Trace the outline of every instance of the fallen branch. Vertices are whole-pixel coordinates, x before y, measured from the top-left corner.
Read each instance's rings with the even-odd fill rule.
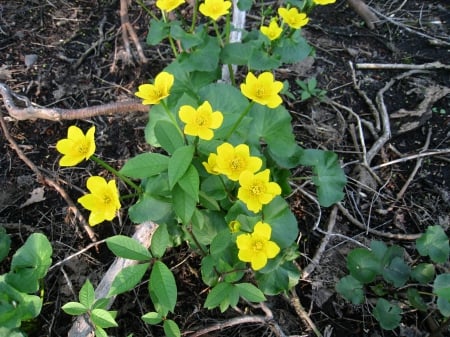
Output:
[[[117,274],[123,269],[132,265],[136,265],[139,261],[120,258],[116,258],[108,270],[104,275],[101,281],[95,291],[95,298],[106,298],[112,283]],[[136,226],[135,234],[133,236],[140,244],[147,248],[150,247],[152,237],[158,226],[154,223],[149,221]],[[86,315],[78,316],[68,333],[67,337],[84,337],[93,336],[93,329]],[[107,309],[110,308],[115,299],[115,296],[110,299]]]
[[[375,23],[379,22],[379,18],[371,11],[371,9],[364,1],[360,0],[347,0],[347,2],[359,16],[363,19],[366,24],[368,28],[372,30],[375,29]]]
[[[356,69],[362,69],[383,70],[420,70],[443,69],[450,69],[450,65],[444,64],[438,61],[430,63],[422,64],[391,64],[369,63],[359,63],[355,64]]]
[[[27,97],[13,93],[9,87],[5,83],[0,83],[0,95],[2,96],[5,107],[10,116],[17,120],[29,120],[42,119],[56,121],[66,120],[85,119],[96,116],[135,112],[149,112],[149,106],[141,104],[138,100],[133,100],[109,103],[101,105],[94,106],[76,109],[46,108],[38,106],[33,106]],[[25,107],[18,107],[15,102],[14,98],[24,103]]]

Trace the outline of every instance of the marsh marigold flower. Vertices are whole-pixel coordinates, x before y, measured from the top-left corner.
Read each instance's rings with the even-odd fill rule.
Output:
[[[157,104],[163,99],[169,96],[171,87],[172,87],[174,80],[174,76],[167,72],[160,72],[156,77],[153,84],[143,84],[138,87],[138,92],[135,93],[135,97],[136,96],[143,99],[142,104],[146,105]]]
[[[297,8],[294,7],[289,9],[285,8],[279,8],[278,10],[278,14],[282,17],[283,21],[291,27],[291,28],[298,29],[304,26],[308,23],[309,19],[305,13],[299,13]]]
[[[225,175],[231,180],[238,181],[242,172],[247,171],[254,173],[260,169],[262,165],[262,160],[258,157],[250,156],[250,151],[248,145],[244,144],[240,144],[235,147],[229,143],[225,143],[217,147],[216,170]]]
[[[62,139],[57,142],[56,147],[57,151],[64,155],[59,162],[59,166],[74,166],[86,159],[86,160],[90,158],[94,153],[96,148],[94,136],[95,132],[95,126],[93,126],[89,129],[85,135],[81,129],[76,126],[70,126],[68,129],[68,134],[66,139]]]
[[[83,196],[78,199],[78,202],[85,208],[91,212],[88,222],[90,226],[94,226],[106,220],[111,221],[115,216],[117,211],[120,209],[121,205],[119,199],[119,193],[114,179],[107,182],[103,177],[97,176],[93,176],[87,179],[87,188],[91,193]]]
[[[222,16],[228,14],[230,8],[232,4],[230,1],[218,0],[205,0],[205,2],[199,5],[199,11],[204,15],[216,21]]]
[[[314,3],[318,5],[326,5],[331,4],[336,2],[336,0],[313,0]]]
[[[161,10],[168,12],[171,12],[182,4],[185,3],[185,0],[157,0],[156,2],[156,6]]]
[[[280,36],[282,32],[282,28],[280,27],[276,21],[277,20],[272,20],[269,25],[270,26],[261,26],[260,29],[261,33],[265,35],[268,39],[272,41],[276,39]]]
[[[209,140],[213,138],[214,134],[212,130],[218,128],[222,125],[223,119],[223,114],[219,111],[212,111],[212,107],[208,101],[206,101],[196,109],[191,106],[187,105],[181,106],[179,112],[179,116],[182,122],[186,123],[184,128],[184,132],[186,135],[197,136],[202,139]]]
[[[248,171],[244,171],[239,178],[239,182],[240,186],[238,190],[238,199],[244,202],[249,210],[256,213],[260,211],[263,205],[270,203],[276,196],[281,194],[281,188],[277,183],[269,181],[270,169],[265,169],[264,171],[254,174]]]
[[[236,243],[239,250],[238,255],[239,260],[251,263],[251,267],[256,271],[262,269],[267,264],[267,260],[276,256],[280,252],[280,248],[274,241],[270,241],[271,233],[271,228],[269,224],[261,222],[255,224],[253,232],[249,234],[242,234],[237,237]]]
[[[213,153],[211,153],[208,157],[208,161],[206,162],[201,163],[209,174],[218,175],[220,174],[220,171],[218,170],[217,163],[217,154]]]
[[[266,105],[270,108],[275,108],[279,106],[282,102],[281,97],[277,94],[283,89],[283,83],[279,81],[275,81],[272,73],[268,72],[263,72],[257,77],[250,71],[246,77],[246,81],[240,85],[241,92],[248,98],[262,105]]]

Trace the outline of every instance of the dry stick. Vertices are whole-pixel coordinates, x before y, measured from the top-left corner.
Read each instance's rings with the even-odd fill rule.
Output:
[[[146,64],[148,61],[144,54],[143,49],[141,45],[134,29],[131,25],[129,20],[128,9],[129,4],[128,0],[120,0],[120,12],[122,35],[122,39],[124,44],[128,59],[132,61],[132,55],[128,35],[132,39],[137,51],[141,62]]]
[[[430,63],[416,65],[418,64],[390,64],[368,63],[358,63],[355,65],[356,69],[361,69],[384,70],[419,70],[442,69],[450,69],[450,65],[443,64],[438,61]]]
[[[450,149],[443,149],[439,150],[435,150],[426,152],[422,152],[417,154],[407,156],[397,159],[372,167],[372,170],[377,170],[381,168],[385,167],[399,163],[404,162],[411,160],[432,156],[437,156],[446,154],[450,154]]]
[[[306,311],[302,305],[295,289],[294,287],[290,292],[291,296],[290,295],[290,300],[291,304],[299,317],[311,328],[317,337],[323,337],[322,333],[319,330],[311,319]]]
[[[133,100],[118,102],[76,109],[47,108],[35,106],[32,106],[28,98],[14,93],[11,90],[6,84],[0,82],[0,95],[2,96],[5,107],[9,115],[17,120],[29,120],[42,119],[55,121],[66,120],[84,119],[96,116],[136,112],[149,112],[149,106],[141,104],[139,101]],[[13,96],[17,99],[22,101],[26,106],[23,108],[19,107],[15,104]]]
[[[120,258],[116,258],[115,260],[103,277],[95,291],[95,299],[106,298],[114,279],[120,271],[129,266],[136,265],[139,261]],[[141,245],[148,249],[150,246],[152,237],[158,226],[154,223],[149,221],[136,226],[134,236],[133,234],[133,239],[137,240]],[[92,335],[93,331],[92,327],[87,316],[83,315],[84,316],[79,316],[73,324],[67,336],[70,337],[87,337]],[[109,309],[116,297],[112,296],[106,309]]]
[[[49,186],[56,190],[64,199],[69,206],[72,211],[77,219],[81,222],[82,227],[89,237],[93,242],[97,241],[94,232],[88,224],[86,220],[76,206],[70,197],[66,192],[57,182],[50,178],[45,176],[37,167],[23,152],[12,137],[9,132],[4,119],[3,115],[0,110],[0,124],[4,135],[7,140],[18,156],[36,175],[38,182]]]
[[[365,22],[368,28],[372,30],[375,29],[375,23],[379,21],[379,18],[371,11],[370,7],[361,0],[347,0],[347,2],[353,9]]]

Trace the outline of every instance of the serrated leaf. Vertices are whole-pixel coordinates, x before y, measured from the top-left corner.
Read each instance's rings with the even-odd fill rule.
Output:
[[[171,121],[161,120],[156,122],[154,132],[157,140],[164,150],[171,154],[177,149],[184,145],[184,138],[180,133],[180,129],[175,126]]]
[[[379,323],[382,328],[386,330],[392,330],[399,326],[401,320],[401,316],[402,312],[399,306],[386,300],[382,298],[379,298],[375,307],[372,313]]]
[[[69,302],[64,305],[61,308],[65,313],[74,316],[78,316],[87,313],[89,309],[85,306],[82,304],[78,302]]]
[[[447,261],[449,257],[450,249],[449,240],[445,232],[441,226],[429,226],[424,234],[416,240],[417,250],[421,256],[430,256],[431,260],[436,263],[443,263]]]
[[[166,337],[180,337],[181,335],[180,329],[179,328],[177,324],[172,320],[169,319],[164,321],[163,327]]]
[[[149,312],[147,313],[140,318],[145,322],[145,323],[153,325],[159,324],[162,320],[163,318],[161,314],[157,312]]]
[[[117,327],[118,325],[112,313],[106,310],[100,309],[93,309],[90,316],[93,323],[98,327],[102,328]]]
[[[359,281],[350,275],[349,275],[340,279],[336,286],[336,291],[342,296],[346,299],[354,304],[359,304],[363,303],[364,297],[363,284]]]
[[[116,256],[132,260],[147,261],[151,259],[151,255],[148,250],[148,249],[143,246],[136,240],[132,238],[125,236],[121,235],[117,235],[112,237],[109,237],[106,241],[108,247]]]
[[[363,283],[368,283],[372,282],[380,271],[381,266],[380,263],[372,253],[368,250],[364,248],[356,248],[349,253],[347,257],[347,267],[350,273],[354,278]]]
[[[117,295],[128,291],[134,288],[141,280],[149,266],[149,263],[133,265],[124,268],[117,274],[112,283],[109,291],[107,296],[109,297]]]
[[[119,172],[125,176],[137,179],[141,179],[157,175],[164,171],[168,168],[169,157],[162,154],[156,153],[143,153],[136,156],[128,160]]]
[[[259,289],[254,285],[250,283],[238,283],[234,286],[238,289],[240,297],[241,297],[250,302],[254,302],[257,303],[262,302],[266,300],[266,298],[260,289]]]
[[[163,312],[173,312],[176,304],[177,296],[177,288],[174,276],[170,269],[161,261],[156,261],[152,269],[149,282],[149,290],[150,296],[155,306],[162,308]]]
[[[86,280],[79,292],[79,300],[81,304],[90,309],[95,300],[95,291],[93,286],[89,280],[90,279],[86,279]]]
[[[168,170],[169,187],[172,189],[175,185],[182,177],[186,172],[190,166],[193,156],[195,148],[190,145],[181,147],[174,151],[172,156],[169,161]]]

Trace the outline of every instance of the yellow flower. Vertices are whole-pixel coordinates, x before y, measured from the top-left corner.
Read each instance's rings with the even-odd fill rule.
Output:
[[[239,221],[235,220],[231,221],[228,225],[229,229],[230,229],[231,233],[236,233],[240,231],[241,225]]]
[[[256,213],[260,211],[263,205],[270,203],[276,196],[281,194],[281,188],[276,182],[269,182],[270,169],[267,169],[254,175],[252,172],[246,171],[242,172],[239,178],[240,187],[238,190],[238,199],[244,202],[249,210]]]
[[[160,10],[164,11],[169,12],[175,9],[185,2],[185,0],[158,0],[156,1],[156,5]]]
[[[242,262],[250,262],[253,270],[260,270],[267,264],[267,260],[276,256],[280,252],[280,248],[274,241],[270,241],[271,233],[271,228],[269,224],[259,221],[254,227],[253,233],[249,234],[242,234],[237,237],[236,243],[239,250],[238,257]]]
[[[107,182],[103,177],[97,176],[92,176],[87,181],[87,188],[91,193],[83,196],[78,199],[78,202],[85,208],[91,212],[89,219],[89,225],[94,226],[104,221],[105,220],[110,221],[115,217],[116,213],[120,208],[119,193],[114,179]]]
[[[238,181],[240,174],[244,171],[248,171],[252,173],[256,172],[262,167],[262,160],[258,157],[250,156],[249,146],[245,144],[241,144],[235,147],[229,143],[225,143],[217,147],[216,170],[225,175],[231,180]]]
[[[217,154],[213,153],[211,153],[208,158],[208,162],[202,162],[203,165],[206,170],[209,174],[218,175],[220,174],[217,167]]]
[[[318,5],[326,5],[331,4],[336,2],[336,0],[313,0],[314,3]]]
[[[95,131],[95,126],[92,126],[87,132],[85,136],[81,129],[76,126],[70,126],[68,130],[68,135],[66,139],[62,139],[57,142],[56,147],[57,151],[64,155],[59,162],[59,166],[74,166],[76,165],[85,159],[89,159],[94,153],[96,149],[95,141],[94,137]]]
[[[299,13],[297,8],[294,7],[289,9],[285,8],[279,8],[278,10],[278,14],[282,17],[283,21],[291,27],[295,29],[298,29],[308,23],[309,19],[305,13]]]
[[[202,139],[209,140],[213,138],[214,134],[212,130],[218,128],[222,125],[223,119],[223,114],[219,111],[212,111],[212,107],[208,101],[206,101],[196,109],[191,106],[187,105],[181,106],[179,112],[179,116],[182,122],[186,123],[184,130],[185,135],[197,136]]]
[[[216,21],[222,16],[228,14],[230,8],[232,4],[230,1],[218,0],[205,0],[205,2],[199,5],[199,11],[204,15]]]
[[[272,73],[268,72],[264,72],[259,75],[258,78],[251,72],[249,72],[246,78],[246,82],[241,84],[240,88],[242,93],[248,98],[262,105],[266,105],[270,108],[275,108],[279,106],[282,102],[281,97],[277,94],[283,89],[283,83],[279,81],[275,81]]]
[[[260,27],[260,31],[268,38],[272,41],[276,39],[280,36],[282,32],[282,28],[280,27],[276,21],[277,20],[272,20],[269,25],[270,26],[262,26]]]
[[[142,104],[146,105],[157,104],[163,99],[169,96],[171,87],[172,87],[174,80],[174,76],[167,72],[162,72],[157,75],[155,79],[154,84],[143,84],[138,87],[138,92],[135,93],[135,97],[136,96],[143,99]]]

